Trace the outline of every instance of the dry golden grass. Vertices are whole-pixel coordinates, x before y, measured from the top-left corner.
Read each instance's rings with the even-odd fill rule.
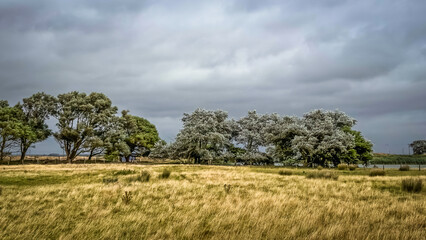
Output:
[[[400,182],[408,177],[394,176],[375,177],[339,175],[338,180],[318,179],[307,179],[301,171],[289,176],[278,175],[278,169],[268,169],[243,167],[171,165],[167,166],[152,165],[148,166],[111,164],[93,165],[32,165],[0,166],[0,185],[3,190],[0,199],[0,239],[277,239],[426,239],[426,189],[419,193],[405,193],[400,188]],[[143,169],[152,175],[149,182],[134,181]],[[167,179],[158,178],[164,168],[171,170],[171,176]],[[131,193],[131,200],[125,205],[123,195],[126,191]],[[116,178],[118,182],[104,183],[103,179]],[[426,179],[424,175],[415,178]]]

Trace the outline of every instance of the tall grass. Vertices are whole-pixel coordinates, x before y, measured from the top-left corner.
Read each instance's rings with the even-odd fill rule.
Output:
[[[423,184],[422,179],[417,179],[410,178],[402,180],[401,189],[408,192],[412,192],[417,193],[421,191],[423,187]]]
[[[167,166],[176,177],[169,176],[167,181],[155,177],[146,182],[137,181],[127,182],[127,178],[138,175],[142,171],[162,173],[164,166],[126,166],[135,173],[124,175],[113,175],[117,171],[122,170],[122,164],[102,164],[98,165],[46,165],[5,166],[0,169],[0,186],[4,189],[0,199],[0,239],[424,239],[426,216],[426,194],[424,189],[415,194],[406,194],[400,190],[402,176],[385,176],[378,178],[344,174],[356,174],[358,170],[349,172],[329,171],[339,175],[339,182],[321,178],[306,179],[301,172],[327,172],[326,171],[292,169],[293,176],[279,176],[274,168],[227,167],[219,166]],[[101,180],[107,177],[117,178],[117,182],[105,184]],[[420,171],[402,172],[395,170],[398,174],[413,174]],[[383,189],[375,188],[375,182],[384,185]],[[129,192],[130,200],[126,201],[125,192]],[[417,179],[426,179],[424,174]],[[394,188],[398,190],[394,192],[387,190]]]

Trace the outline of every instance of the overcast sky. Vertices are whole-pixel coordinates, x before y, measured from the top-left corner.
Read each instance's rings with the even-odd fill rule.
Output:
[[[181,127],[180,120],[184,112],[191,112],[197,107],[226,110],[231,117],[238,118],[255,109],[260,113],[276,113],[300,116],[304,113],[317,108],[342,110],[359,121],[356,128],[372,141],[376,152],[408,153],[408,143],[418,139],[426,139],[426,1],[359,0],[355,1],[334,0],[324,1],[257,1],[203,1],[79,0],[67,1],[1,0],[0,5],[0,99],[8,100],[12,105],[40,90],[53,95],[75,90],[87,92],[104,92],[120,110],[127,109],[134,115],[143,116],[156,125],[161,137],[171,142]],[[61,152],[54,140],[50,139],[34,148],[31,153]]]

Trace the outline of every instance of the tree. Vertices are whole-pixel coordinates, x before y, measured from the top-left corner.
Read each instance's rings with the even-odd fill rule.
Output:
[[[48,138],[52,133],[45,122],[55,110],[55,98],[42,92],[41,93],[37,93],[28,98],[24,98],[22,104],[18,103],[15,107],[19,109],[21,113],[20,116],[20,121],[22,122],[23,126],[19,132],[19,143],[21,155],[20,158],[23,164],[28,149],[36,143],[44,140]]]
[[[262,135],[266,122],[264,120],[266,119],[261,116],[257,114],[255,110],[253,111],[249,111],[247,115],[236,122],[240,131],[236,137],[236,142],[243,145],[245,150],[249,153],[258,153],[260,147],[265,145],[264,137]]]
[[[417,155],[424,154],[426,153],[426,140],[415,140],[417,141],[413,141],[410,145],[413,149],[413,154]]]
[[[156,158],[165,159],[170,157],[171,153],[170,154],[171,147],[172,146],[168,144],[163,140],[159,140],[154,146],[151,151],[149,155],[150,158]]]
[[[350,133],[353,137],[354,135],[354,144],[355,144],[354,148],[349,150],[348,154],[342,157],[342,160],[347,163],[354,163],[358,161],[363,163],[364,165],[368,165],[369,161],[373,158],[372,151],[373,144],[362,136],[361,132],[353,130],[348,127],[347,127],[343,129],[344,131]]]
[[[57,141],[64,150],[66,154],[68,162],[72,163],[76,156],[87,150],[83,146],[87,146],[87,142],[94,136],[96,131],[98,131],[106,126],[117,111],[116,107],[112,106],[110,99],[101,93],[92,93],[88,95],[74,91],[72,92],[58,95],[56,107],[54,115],[58,120],[57,126],[59,131],[54,133],[54,136]]]
[[[302,121],[303,129],[302,133],[294,138],[292,142],[292,150],[296,153],[298,158],[304,159],[308,165],[316,164],[325,165],[331,162],[335,167],[339,164],[342,156],[344,156],[348,151],[354,147],[354,137],[349,133],[344,131],[345,128],[351,128],[357,121],[344,113],[339,111],[333,111],[315,110],[308,113],[304,114]]]
[[[152,147],[160,140],[156,127],[154,125],[144,118],[128,114],[128,111],[122,111],[121,124],[125,136],[124,140],[130,150],[122,153],[126,160],[129,161],[131,154],[135,154],[141,156],[148,156]]]
[[[233,131],[232,127],[234,122],[227,120],[228,114],[222,110],[210,111],[198,108],[191,114],[184,113],[184,117],[182,119],[183,127],[178,134],[175,142],[173,145],[174,152],[173,157],[180,157],[189,159],[193,159],[196,164],[204,162],[211,163],[212,159],[217,159],[223,156],[228,146],[232,145],[231,140]]]
[[[290,163],[294,163],[295,153],[293,149],[293,140],[298,136],[302,136],[307,134],[307,130],[304,126],[302,121],[298,118],[293,116],[286,116],[282,117],[277,114],[271,114],[264,117],[266,122],[263,135],[265,136],[265,141],[269,146],[267,149],[268,154],[274,159],[283,162]],[[304,155],[305,151],[299,151]],[[303,148],[300,145],[299,149]],[[304,156],[305,159],[308,156]]]
[[[22,131],[23,125],[19,118],[20,112],[18,108],[10,107],[7,101],[0,100],[0,162],[2,162],[5,156],[9,155],[12,148],[17,142],[19,136],[19,132]]]

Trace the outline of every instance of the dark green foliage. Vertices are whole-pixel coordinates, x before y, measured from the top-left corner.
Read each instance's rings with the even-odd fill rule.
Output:
[[[369,176],[385,176],[385,171],[381,169],[374,169],[370,170]]]
[[[417,141],[413,141],[410,145],[410,148],[411,146],[413,150],[413,154],[418,155],[420,155],[426,153],[426,140],[415,140]]]
[[[19,109],[14,107],[10,107],[7,101],[0,100],[0,163],[3,161],[4,157],[10,155],[12,149],[19,138],[20,134],[25,128],[25,127],[21,120],[20,116],[22,115],[22,111]]]
[[[118,178],[114,177],[116,178],[112,177],[106,177],[102,179],[103,183],[107,184],[112,183],[118,182]]]
[[[74,91],[72,92],[58,95],[54,115],[58,120],[57,126],[59,130],[54,135],[56,140],[64,150],[67,157],[68,162],[72,163],[75,158],[83,152],[87,151],[86,147],[88,143],[96,133],[107,127],[112,118],[117,111],[116,107],[112,106],[111,100],[102,93],[92,93],[88,95],[84,93]]]
[[[127,205],[128,204],[129,204],[132,198],[132,195],[130,191],[125,191],[121,198],[122,198],[123,203]]]
[[[19,103],[14,107],[20,110],[20,114],[19,119],[23,125],[19,132],[19,144],[21,155],[20,160],[23,162],[25,158],[27,150],[36,143],[44,140],[48,138],[52,133],[45,122],[54,113],[56,105],[56,101],[54,97],[49,95],[41,92],[34,94],[31,97],[23,99],[23,104]]]
[[[292,171],[288,170],[279,170],[278,173],[280,175],[291,175],[294,173]]]
[[[380,154],[377,153],[373,154],[373,159],[369,162],[372,164],[426,164],[426,155],[402,155],[384,154]]]
[[[313,172],[309,172],[306,176],[306,178],[311,179],[318,179],[316,178],[328,179],[337,180],[339,176],[336,173],[328,171],[311,171]]]
[[[348,127],[344,127],[344,131],[349,133],[354,136],[354,139],[355,145],[353,149],[356,152],[350,150],[344,157],[343,155],[343,160],[348,163],[355,163],[358,161],[366,165],[370,162],[369,161],[373,158],[372,152],[374,151],[372,149],[373,145],[370,141],[366,140],[362,135],[361,132],[353,130]]]
[[[158,177],[161,179],[166,179],[170,177],[171,173],[171,171],[169,169],[165,168],[164,168],[162,172]]]
[[[408,192],[418,193],[419,192],[422,190],[423,184],[422,179],[418,179],[409,178],[407,179],[402,180],[401,189]]]
[[[128,111],[122,111],[122,116],[120,119],[124,140],[128,147],[128,151],[122,152],[121,153],[125,158],[128,162],[131,154],[135,154],[139,156],[148,156],[151,150],[154,146],[160,139],[155,125],[154,125],[144,118],[128,114]]]
[[[399,169],[399,171],[409,171],[410,170],[410,166],[408,165],[401,165]]]
[[[340,170],[346,170],[348,168],[348,164],[338,164],[337,168]]]

